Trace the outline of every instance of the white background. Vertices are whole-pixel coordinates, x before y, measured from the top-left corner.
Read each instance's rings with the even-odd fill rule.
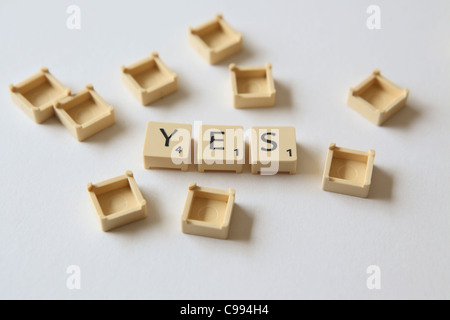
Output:
[[[301,298],[450,298],[449,136],[450,66],[450,1],[121,1],[0,1],[0,129],[0,162],[2,170],[0,189],[0,298],[180,298],[187,299],[212,298],[296,299]],[[198,119],[208,124],[265,125],[295,125],[299,152],[298,174],[267,177],[242,174],[183,172],[143,169],[142,152],[146,124],[149,120],[190,123]],[[7,87],[37,72],[44,65],[75,93],[89,83],[116,109],[117,125],[79,144],[55,118],[38,126],[10,101]],[[86,185],[120,175],[131,169],[149,204],[149,219],[106,234],[101,231],[86,190]],[[236,200],[230,240],[224,241],[181,234],[180,219],[190,181],[205,186],[236,190]],[[320,189],[323,166],[329,142],[360,150],[376,149],[377,155],[369,200],[325,192]],[[379,128],[345,105],[348,90],[367,77],[375,68],[411,93],[407,107]],[[142,107],[120,81],[120,67],[145,57],[154,50],[179,77],[179,91],[149,107]],[[236,110],[232,106],[228,66],[232,62],[245,65],[273,64],[278,101],[273,109]],[[212,19],[220,11],[231,25],[244,35],[244,51],[216,66],[209,66],[187,43],[188,28]],[[66,268],[71,265],[81,266],[81,291],[66,289]],[[367,290],[367,266],[378,265],[382,273],[382,290]],[[371,4],[380,5],[382,30],[368,30],[366,8]],[[66,8],[73,3],[81,7],[81,30],[68,30]]]

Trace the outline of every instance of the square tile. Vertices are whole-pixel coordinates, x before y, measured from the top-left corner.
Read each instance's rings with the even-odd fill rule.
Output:
[[[88,184],[88,190],[90,197],[101,223],[102,229],[106,232],[130,223],[143,219],[147,217],[147,207],[146,202],[134,179],[132,171],[127,171],[125,175],[110,179],[100,183],[92,184]]]
[[[191,163],[191,144],[192,126],[189,124],[169,123],[161,122],[149,122],[147,128],[143,154],[144,158],[144,167],[147,169],[161,168],[174,169],[179,169],[183,171],[188,171],[189,164]]]
[[[322,186],[323,190],[339,193],[366,198],[368,196],[371,184],[375,153],[374,149],[367,152],[338,147],[333,143],[330,145],[324,170]]]
[[[275,103],[276,91],[272,71],[272,67],[269,63],[264,66],[251,67],[230,65],[230,73],[233,96],[234,104],[235,109],[236,108],[274,107]]]
[[[190,28],[189,33],[189,42],[194,48],[205,60],[211,64],[216,64],[223,60],[240,51],[242,47],[242,35],[234,30],[223,18],[223,16],[219,14],[216,18],[199,26],[194,28]]]
[[[243,166],[245,163],[245,147],[244,128],[240,126],[212,125],[201,125],[199,131],[197,151],[198,172],[213,171],[233,171],[240,174],[243,170]]]
[[[370,76],[357,86],[351,89],[348,96],[347,104],[363,116],[376,125],[381,125],[406,105],[407,100],[410,90],[401,88],[381,74],[380,70],[375,70]]]
[[[122,66],[122,79],[124,83],[142,105],[148,105],[178,90],[178,79],[176,74],[167,67],[159,57],[158,53],[154,52],[151,56],[126,67]]]
[[[54,116],[54,112],[53,105],[58,101],[68,96],[71,94],[70,89],[66,87],[50,73],[48,69],[44,67],[40,72],[23,81],[16,85],[11,85],[9,86],[11,97],[14,103],[22,109],[31,119],[37,123],[41,123]]]
[[[114,108],[107,103],[94,89],[92,85],[88,84],[86,88],[75,95],[67,97],[61,100],[55,104],[55,110],[56,114],[62,123],[77,140],[83,141],[95,134],[115,124],[115,117]]]
[[[253,174],[272,175],[279,173],[283,173],[296,174],[297,168],[297,150],[296,133],[294,127],[251,127],[250,144],[250,160],[251,170]]]
[[[215,238],[222,239],[227,239],[229,234],[230,224],[235,198],[235,192],[232,188],[227,191],[197,186],[195,183],[190,183],[189,190],[182,217],[182,229],[183,233],[191,234]]]

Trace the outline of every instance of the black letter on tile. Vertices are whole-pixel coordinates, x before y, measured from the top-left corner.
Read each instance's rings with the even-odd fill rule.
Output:
[[[263,147],[261,147],[261,150],[264,151],[272,151],[276,150],[278,146],[276,142],[271,140],[272,139],[266,139],[266,136],[269,135],[276,136],[276,134],[271,132],[269,132],[262,134],[261,139],[264,142],[268,143],[272,145],[272,148],[267,149]]]
[[[160,128],[160,130],[165,138],[166,139],[165,142],[165,147],[169,147],[169,144],[170,140],[174,134],[176,134],[178,130],[177,129],[169,136],[167,136],[167,134],[163,128]]]
[[[226,133],[221,131],[217,131],[215,132],[210,132],[210,149],[213,150],[224,150],[224,147],[214,147],[214,142],[217,141],[224,141],[224,139],[216,139],[215,136],[216,134],[220,134],[224,135]]]

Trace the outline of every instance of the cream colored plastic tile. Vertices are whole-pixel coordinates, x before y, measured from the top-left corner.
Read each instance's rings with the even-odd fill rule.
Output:
[[[53,107],[54,103],[70,95],[71,94],[70,89],[66,87],[51,74],[47,68],[43,67],[40,72],[21,82],[16,85],[9,85],[12,100],[17,105],[34,121],[37,123],[41,123],[54,116],[54,111]]]
[[[195,28],[189,28],[189,42],[202,57],[211,64],[215,64],[225,59],[238,52],[242,49],[242,35],[234,30],[224,19],[222,15],[218,14],[214,19]]]
[[[297,166],[297,150],[296,133],[294,127],[251,127],[250,146],[250,156],[251,172],[254,174],[271,175],[279,173],[283,173],[296,174]]]
[[[196,182],[189,185],[189,190],[182,217],[182,231],[183,233],[222,239],[227,239],[229,235],[230,223],[232,216],[235,199],[235,193],[234,189],[229,189],[228,191],[196,186]]]
[[[179,169],[186,172],[191,161],[191,146],[192,126],[189,124],[169,123],[161,122],[149,122],[147,127],[146,136],[143,154],[144,158],[144,167],[147,169],[162,168],[175,169]]]
[[[268,63],[264,66],[251,67],[243,66],[237,66],[234,64],[230,64],[230,71],[231,83],[235,108],[273,107],[275,104],[276,91],[272,71],[272,67],[270,63]]]
[[[69,131],[77,140],[82,141],[103,130],[115,124],[115,115],[113,107],[107,104],[104,100],[94,89],[92,85],[88,84],[85,89],[74,95],[61,100],[55,104],[55,111],[58,118]]]
[[[367,152],[360,151],[339,147],[337,147],[335,143],[331,143],[329,149],[323,175],[323,181],[322,186],[323,190],[360,197],[367,198],[370,190],[375,154],[375,150],[370,150]]]
[[[124,83],[142,105],[148,105],[178,90],[178,81],[177,74],[170,70],[159,57],[158,52],[153,52],[151,56],[126,67],[122,65],[122,79]]]
[[[242,173],[245,160],[245,145],[244,130],[242,126],[208,125],[201,125],[199,131],[197,155],[198,169],[199,172],[212,171],[234,171],[237,173]]]
[[[88,183],[88,191],[95,210],[100,220],[103,231],[107,232],[111,230],[136,221],[143,219],[147,217],[147,207],[146,202],[134,179],[132,171],[127,171],[124,175],[95,184]]]
[[[379,70],[375,70],[371,75],[356,87],[350,89],[347,104],[363,116],[376,125],[381,125],[388,119],[405,106],[410,90],[401,88],[383,76]]]

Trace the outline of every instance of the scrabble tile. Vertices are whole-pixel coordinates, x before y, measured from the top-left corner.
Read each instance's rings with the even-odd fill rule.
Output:
[[[150,56],[129,66],[122,66],[122,79],[124,83],[142,105],[148,105],[178,90],[178,82],[177,75],[167,67],[159,57],[158,53],[154,52]]]
[[[95,184],[89,183],[88,190],[92,203],[99,218],[102,229],[106,232],[130,223],[143,219],[147,217],[147,204],[133,177],[132,171],[127,171],[124,175]]]
[[[297,149],[295,127],[252,127],[250,137],[250,158],[251,170],[253,174],[271,175],[279,173],[284,173],[295,174],[297,167]]]
[[[225,59],[238,52],[242,49],[242,35],[234,30],[224,19],[222,15],[218,14],[214,19],[194,28],[189,28],[189,41],[191,45],[205,60],[211,64],[215,64]]]
[[[88,84],[85,89],[75,95],[64,98],[55,104],[55,111],[58,118],[69,131],[77,140],[82,141],[103,130],[115,124],[115,117],[114,108],[107,103],[105,101],[94,89],[92,85]]]
[[[324,169],[322,186],[323,190],[355,196],[364,198],[368,197],[371,183],[375,153],[374,149],[367,152],[360,151],[339,147],[337,147],[335,143],[331,143],[329,149]]]
[[[174,169],[179,169],[186,172],[191,161],[191,146],[192,126],[189,124],[169,123],[161,122],[149,122],[147,128],[144,148],[143,152],[144,160],[144,167],[147,169],[161,168]]]
[[[351,89],[348,96],[347,104],[356,111],[373,123],[377,125],[381,125],[406,105],[407,100],[410,90],[401,88],[381,74],[380,70],[375,70],[370,76],[357,86]]]
[[[182,231],[183,233],[222,239],[227,239],[229,235],[230,226],[235,198],[235,193],[234,189],[222,190],[197,186],[195,182],[189,185],[189,190],[182,217]]]
[[[264,66],[258,66],[254,67],[230,65],[230,71],[231,85],[233,94],[234,106],[236,108],[273,107],[275,103],[276,91],[272,71],[272,67],[270,63],[268,63]]]
[[[199,129],[197,154],[198,172],[212,171],[234,171],[237,173],[242,173],[245,160],[245,145],[244,130],[242,126],[208,125],[201,125]]]
[[[43,67],[40,72],[23,81],[16,85],[9,84],[9,87],[12,101],[21,109],[36,123],[41,123],[54,116],[54,112],[53,105],[58,101],[70,95],[71,94],[70,89],[66,87],[51,74],[47,68]]]

